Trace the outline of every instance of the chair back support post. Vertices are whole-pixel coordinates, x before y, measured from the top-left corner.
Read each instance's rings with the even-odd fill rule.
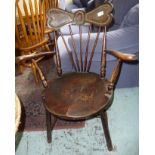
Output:
[[[113,70],[110,78],[110,82],[114,84],[116,84],[117,80],[121,70],[122,65],[122,61],[119,59],[118,59],[116,64]]]

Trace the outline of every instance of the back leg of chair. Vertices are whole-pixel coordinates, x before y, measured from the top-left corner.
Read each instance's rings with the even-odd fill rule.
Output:
[[[102,126],[103,126],[105,137],[107,145],[109,151],[112,151],[113,149],[112,143],[111,139],[108,125],[108,121],[107,112],[102,112],[101,115]]]
[[[46,110],[46,120],[47,134],[47,139],[48,143],[51,143],[52,141],[52,131],[54,127],[57,120],[53,115],[53,120],[51,120],[51,113]]]

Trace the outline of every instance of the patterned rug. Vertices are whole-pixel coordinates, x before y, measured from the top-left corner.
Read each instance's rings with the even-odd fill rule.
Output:
[[[24,70],[23,74],[18,74],[17,71],[17,67],[16,69],[16,75],[15,79],[16,87],[15,85],[16,92],[22,104],[22,116],[21,123],[19,129],[19,131],[39,131],[46,130],[45,117],[45,111],[42,103],[41,94],[42,90],[44,89],[40,81],[39,85],[35,83],[35,80],[32,72],[31,69],[28,68]],[[48,79],[56,78],[56,75],[57,77],[55,66],[52,58],[48,58],[39,63],[39,65],[44,74],[47,80]],[[54,129],[74,128],[81,128],[85,126],[85,122],[84,121],[78,122],[70,122],[66,121],[58,120],[56,124]]]

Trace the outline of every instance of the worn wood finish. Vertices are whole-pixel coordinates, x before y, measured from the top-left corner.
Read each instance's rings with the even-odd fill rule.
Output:
[[[47,133],[47,139],[48,143],[51,143],[52,139],[51,134],[51,115],[46,109],[46,119]]]
[[[98,40],[101,29],[101,27],[99,27],[98,34],[97,32],[96,38],[94,42],[94,45],[92,49],[91,54],[88,65],[87,72],[89,72],[91,66],[92,60],[94,55],[95,49],[97,45]]]
[[[69,24],[70,37],[71,35],[73,49],[75,57],[77,68],[79,72],[80,70],[79,60],[77,55],[76,46],[73,35],[72,30],[70,25]]]
[[[115,84],[118,78],[118,76],[120,73],[122,65],[122,61],[119,59],[117,62],[117,63],[112,72],[110,79],[111,82]]]
[[[51,55],[51,53],[38,52],[42,50],[41,49],[45,51],[50,51],[49,47],[48,46],[48,39],[44,37],[45,21],[45,7],[44,0],[40,1],[34,0],[27,0],[29,1],[23,0],[16,0],[15,7],[16,9],[15,28],[16,48],[20,51],[22,55],[16,58],[16,64],[18,64],[24,66],[31,67],[33,71],[36,81],[37,83],[38,81],[38,77],[37,73],[41,72],[41,70],[37,71],[38,70],[32,61],[32,60],[38,62],[43,59],[43,57],[47,55]],[[24,5],[19,5],[19,3],[21,3]]]
[[[55,47],[56,57],[57,71],[59,76],[61,76],[62,75],[61,62],[59,51],[57,44],[57,40],[56,35],[54,32],[55,36],[54,34],[55,38],[54,36],[55,40]]]
[[[112,151],[113,149],[112,143],[109,130],[108,123],[108,119],[107,112],[101,112],[101,120],[105,135],[107,146],[109,151]]]
[[[83,70],[83,60],[82,56],[83,58],[82,53],[83,55],[82,46],[82,28],[80,24],[79,28],[80,42],[80,60],[81,68],[80,68],[82,72]]]
[[[112,20],[111,12],[113,7],[110,3],[106,3],[86,14],[84,11],[79,11],[72,13],[59,9],[50,9],[47,14],[48,18],[48,25],[58,31],[62,39],[65,46],[67,52],[70,58],[71,64],[75,70],[74,72],[63,74],[58,78],[51,81],[43,92],[42,95],[45,108],[47,110],[53,115],[57,118],[61,119],[72,120],[76,121],[91,118],[100,115],[102,122],[108,149],[110,152],[113,148],[112,143],[108,126],[108,122],[106,110],[108,109],[112,102],[113,98],[113,94],[116,82],[120,72],[122,63],[124,61],[135,61],[136,59],[135,55],[125,54],[118,51],[106,49],[106,28]],[[96,33],[96,37],[92,45],[92,49],[90,49],[91,29],[89,25],[88,36],[86,42],[86,49],[82,51],[83,41],[81,25],[86,23],[90,24],[94,24],[99,26],[98,32]],[[99,74],[91,73],[90,70],[96,48],[98,43],[99,37],[102,37],[102,45],[100,50],[101,56],[101,61],[100,65]],[[106,54],[114,55],[118,59],[117,63],[112,72],[111,78],[107,80],[105,77],[106,73]],[[62,33],[59,29],[63,26],[69,24],[70,38],[70,48],[67,44]],[[56,62],[58,74],[62,73],[61,68],[61,59],[57,45],[56,46]],[[70,23],[73,23],[79,25],[79,35],[77,35],[79,40],[79,45],[76,38],[75,40]],[[103,29],[103,35],[100,35]],[[55,41],[56,45],[57,43],[56,39]]]
[[[93,24],[97,26],[106,26],[110,24],[113,18],[111,13],[113,9],[113,7],[110,3],[106,3],[87,13],[81,10],[77,11],[74,13],[68,12],[64,10],[55,8],[53,9],[48,10],[47,14],[48,18],[48,24],[51,28],[58,29],[63,26],[70,23],[74,23],[78,25],[81,25],[85,23],[89,23]],[[57,17],[57,21],[53,21],[52,19],[56,19]]]
[[[98,74],[92,73],[68,73],[70,74],[65,74],[60,78],[57,79],[53,81],[43,93],[44,101],[45,108],[49,111],[55,116],[71,120],[74,119],[74,120],[87,118],[92,116],[96,114],[104,108],[108,106],[110,100],[113,94],[113,91],[109,90],[108,88],[111,83],[109,81],[100,79]]]
[[[76,72],[77,70],[77,68],[74,61],[72,53],[68,47],[64,38],[63,33],[62,35],[61,31],[59,31],[60,35],[61,36],[67,51],[72,65]]]
[[[47,139],[48,143],[51,143],[52,141],[52,134],[51,133],[56,123],[57,119],[57,118],[53,116],[53,118],[52,116],[53,120],[51,119],[51,115],[49,111],[46,110],[46,120],[47,134]]]
[[[18,64],[22,63],[26,61],[32,61],[30,60],[34,59],[44,56],[50,56],[56,53],[54,52],[45,52],[43,53],[33,53],[28,55],[18,56],[15,58],[15,62]]]
[[[105,77],[106,71],[106,25],[104,28],[103,38],[102,49],[101,60],[100,73],[100,77],[103,78]]]
[[[123,61],[137,61],[137,56],[133,54],[130,54],[124,53],[120,51],[116,50],[106,49],[106,51],[107,53],[112,55]]]
[[[84,65],[84,72],[86,72],[87,64],[88,52],[89,48],[90,36],[91,27],[89,25],[88,37],[87,38],[87,42],[85,54]]]
[[[47,86],[47,82],[42,72],[37,63],[33,58],[32,60],[32,64],[34,64],[34,68],[35,66],[37,73],[38,71],[38,74],[42,82],[44,87],[46,88]],[[37,76],[37,75],[36,74],[36,76]]]
[[[110,3],[106,3],[102,5],[91,11],[87,13],[86,14],[85,21],[89,23],[92,23],[94,25],[101,26],[105,26],[109,25],[112,21],[113,17],[111,13],[113,9],[113,5]]]

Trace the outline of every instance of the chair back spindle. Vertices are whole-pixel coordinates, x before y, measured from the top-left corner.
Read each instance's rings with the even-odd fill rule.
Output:
[[[32,47],[44,40],[45,19],[45,7],[44,0],[39,1],[35,0],[27,0],[29,1],[21,0],[16,0],[16,10],[15,27],[15,31],[16,41],[18,45],[19,48],[25,50],[24,48],[28,47]],[[30,48],[26,49],[29,50],[29,49]]]
[[[103,30],[104,31],[103,36],[102,50],[101,55],[101,60],[100,73],[100,77],[103,78],[105,77],[106,71],[106,25]]]
[[[54,32],[55,43],[55,47],[56,59],[56,64],[58,75],[61,76],[62,75],[61,62],[59,51],[58,47],[57,42],[56,32]]]
[[[45,0],[45,6],[46,10],[53,8],[58,8],[58,0]]]
[[[75,42],[73,35],[72,29],[70,25],[69,24],[69,29],[72,42],[73,51],[75,56],[76,64],[78,71],[80,71],[79,59],[78,58],[76,48],[77,50]]]
[[[62,39],[67,51],[72,65],[76,72],[77,72],[77,68],[74,61],[72,52],[70,50],[67,45],[66,40],[65,42],[64,35],[60,32],[62,31],[58,31]]]
[[[87,36],[87,40],[85,53],[84,66],[84,72],[86,72],[87,64],[87,60],[89,47],[90,37],[91,32],[90,34],[91,28],[91,26],[89,26],[89,28]]]
[[[82,27],[83,26],[79,25],[79,29],[80,41],[80,60],[81,68],[81,72],[83,72],[83,57],[82,59],[83,54],[82,49]]]
[[[99,36],[101,29],[101,27],[99,27],[97,35],[96,34],[96,39],[95,39],[93,47],[91,53],[90,58],[88,64],[87,72],[89,72],[91,65],[94,54],[96,46],[97,46]]]

